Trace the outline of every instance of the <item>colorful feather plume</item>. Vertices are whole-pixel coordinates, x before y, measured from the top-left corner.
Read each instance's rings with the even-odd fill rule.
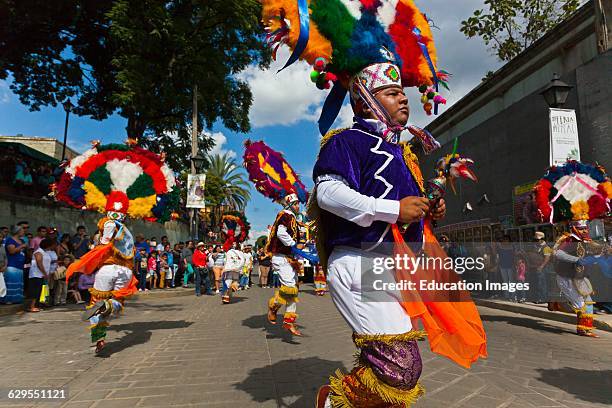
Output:
[[[262,0],[262,18],[268,32],[268,42],[276,55],[277,47],[284,43],[300,55],[290,57],[289,64],[299,57],[313,66],[312,81],[321,89],[331,88],[330,82],[339,81],[346,89],[349,79],[370,64],[392,61],[400,67],[403,87],[418,87],[423,95],[422,102],[428,115],[433,107],[436,114],[438,105],[447,102],[439,93],[439,84],[446,89],[449,73],[437,69],[437,56],[429,20],[416,6],[413,0]]]
[[[107,201],[118,195],[127,198],[127,216],[134,218],[141,218],[146,220],[164,222],[172,218],[173,211],[178,207],[179,193],[172,170],[165,164],[162,156],[136,146],[115,144],[101,145],[96,142],[91,149],[71,160],[55,189],[55,198],[77,208],[106,212]]]
[[[306,203],[308,196],[308,192],[296,173],[285,159],[282,154],[272,149],[262,141],[254,142],[249,140],[245,143],[244,164],[250,179],[255,185],[257,190],[265,196],[275,201],[279,201],[289,194],[296,193],[301,203]]]
[[[223,247],[223,251],[228,251],[234,242],[239,244],[247,239],[250,231],[250,225],[247,220],[245,215],[242,213],[234,212],[223,215],[220,225],[225,241]]]
[[[543,220],[552,223],[562,221],[590,220],[603,217],[610,212],[610,201],[612,197],[612,184],[603,167],[583,163],[576,161],[569,161],[562,165],[550,167],[544,177],[540,179],[534,188],[536,204]]]

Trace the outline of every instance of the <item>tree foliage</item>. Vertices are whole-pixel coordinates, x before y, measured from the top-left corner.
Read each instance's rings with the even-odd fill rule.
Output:
[[[0,0],[0,79],[11,79],[11,88],[32,111],[45,106],[55,106],[69,98],[76,106],[74,113],[101,120],[116,112],[127,119],[127,135],[143,139],[144,145],[166,151],[172,166],[177,171],[186,166],[190,155],[188,126],[191,122],[193,88],[198,85],[199,128],[210,128],[219,120],[230,130],[246,132],[250,129],[248,114],[253,99],[248,85],[235,75],[253,63],[265,67],[269,62],[269,54],[261,40],[260,3],[255,0]],[[202,135],[201,142],[203,148],[211,147],[211,141]]]
[[[235,160],[226,153],[222,155],[218,154],[210,157],[210,166],[207,172],[206,190],[206,198],[208,202],[213,203],[211,200],[215,200],[216,204],[212,205],[228,205],[237,211],[244,211],[246,205],[250,198],[250,183],[245,179],[246,175],[242,170],[242,167],[238,166]]]
[[[573,13],[580,6],[580,0],[484,0],[487,9],[478,9],[468,19],[461,22],[461,31],[466,37],[471,38],[477,36],[482,38],[487,46],[489,46],[501,61],[508,61],[512,59],[541,37],[561,21]]]

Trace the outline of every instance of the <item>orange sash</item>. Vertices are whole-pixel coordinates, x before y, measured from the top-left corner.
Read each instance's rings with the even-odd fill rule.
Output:
[[[486,335],[478,312],[467,291],[449,291],[445,294],[440,291],[434,292],[422,291],[418,290],[412,291],[402,291],[403,299],[402,306],[413,321],[420,319],[427,334],[432,352],[445,356],[465,368],[469,368],[479,357],[487,358],[486,341]],[[413,274],[403,269],[396,269],[396,281],[414,281],[418,289],[420,279],[442,282],[458,281],[458,275],[453,271],[438,270],[434,267],[426,270],[421,268]],[[431,257],[447,258],[446,254],[437,241],[427,219],[424,230],[425,254]],[[395,223],[392,227],[395,244],[395,253],[400,255],[415,256],[409,246],[405,243],[398,227]],[[442,295],[450,301],[440,301]]]
[[[75,273],[83,273],[87,275],[95,273],[104,263],[107,259],[113,255],[113,247],[112,243],[103,245],[99,245],[88,252],[82,257],[69,266],[66,272],[66,282]]]

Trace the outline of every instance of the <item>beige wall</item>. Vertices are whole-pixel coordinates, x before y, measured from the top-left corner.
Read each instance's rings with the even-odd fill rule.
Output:
[[[63,144],[53,138],[46,138],[19,136],[0,136],[0,141],[20,143],[54,158],[58,160],[61,160]],[[69,147],[66,148],[66,158],[71,159],[77,156],[79,153]]]

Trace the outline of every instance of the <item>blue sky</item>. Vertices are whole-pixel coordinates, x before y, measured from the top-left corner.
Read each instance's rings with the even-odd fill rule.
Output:
[[[281,50],[276,63],[266,72],[253,67],[240,74],[250,85],[254,95],[254,100],[250,115],[253,130],[248,135],[231,132],[219,125],[210,130],[217,142],[215,152],[232,151],[241,162],[244,141],[248,138],[252,140],[263,140],[273,148],[284,153],[288,161],[300,175],[308,188],[312,187],[311,170],[318,151],[319,135],[316,123],[326,93],[317,89],[309,80],[310,69],[306,64],[298,63],[280,73],[275,73],[288,58],[289,52]],[[495,70],[501,66],[479,39],[468,40],[459,32],[460,22],[471,14],[475,9],[484,7],[482,0],[428,0],[416,0],[417,5],[435,22],[434,37],[437,47],[439,68],[447,70],[453,74],[450,82],[451,92],[446,94],[450,106],[477,85],[488,70]],[[61,141],[63,134],[65,114],[62,108],[44,108],[38,112],[29,112],[10,91],[8,83],[0,81],[0,135],[12,135],[21,134],[29,136],[54,137]],[[79,151],[86,150],[90,140],[99,139],[105,143],[124,141],[126,120],[116,115],[101,122],[71,115],[67,145]],[[247,216],[257,237],[272,222],[279,207],[253,190],[253,197],[247,208]],[[419,94],[417,90],[407,90],[411,107],[411,123],[424,127],[432,118],[425,115],[418,100]],[[353,119],[349,108],[345,105],[335,126],[345,126]]]

